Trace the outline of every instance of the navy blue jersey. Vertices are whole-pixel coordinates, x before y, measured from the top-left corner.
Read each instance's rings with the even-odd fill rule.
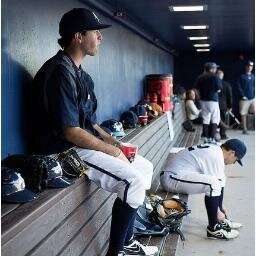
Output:
[[[71,58],[61,51],[59,51],[53,58],[46,62],[36,75],[34,81],[34,104],[38,117],[35,123],[37,127],[37,150],[41,153],[48,154],[61,152],[73,146],[70,142],[66,141],[63,135],[63,128],[68,126],[73,127],[79,127],[94,135],[98,134],[93,128],[93,126],[96,122],[97,99],[94,93],[94,84],[90,76],[81,68],[76,67]]]
[[[255,96],[255,79],[253,74],[245,74],[241,75],[238,81],[238,86],[239,98],[246,97],[249,99],[249,100],[254,98]]]
[[[227,82],[222,80],[222,85],[223,87],[220,93],[219,94],[219,104],[220,110],[224,110],[231,109],[232,107],[232,89],[231,85]]]
[[[218,101],[218,91],[222,89],[222,84],[220,79],[215,74],[211,73],[204,73],[198,77],[195,83],[194,87],[198,89],[200,94],[200,99],[204,101]]]

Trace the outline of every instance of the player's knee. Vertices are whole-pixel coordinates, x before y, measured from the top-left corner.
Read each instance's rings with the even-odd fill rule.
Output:
[[[127,198],[127,202],[130,206],[134,208],[138,208],[143,203],[145,196],[145,189],[143,181],[142,182],[141,178],[135,177],[131,182],[128,189]]]

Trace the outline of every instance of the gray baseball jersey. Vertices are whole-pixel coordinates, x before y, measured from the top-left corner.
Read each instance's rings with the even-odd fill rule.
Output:
[[[224,161],[223,152],[220,146],[214,145],[208,145],[204,144],[190,147],[183,150],[174,155],[173,157],[168,159],[165,165],[164,170],[161,176],[161,182],[163,187],[168,191],[173,192],[190,194],[201,193],[205,193],[210,196],[216,196],[220,194],[221,188],[225,186],[225,182],[226,180],[224,170],[225,166]]]

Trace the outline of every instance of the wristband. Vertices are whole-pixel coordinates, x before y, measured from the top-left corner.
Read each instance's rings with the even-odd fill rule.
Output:
[[[117,141],[114,143],[114,146],[119,148],[121,146],[121,142]]]

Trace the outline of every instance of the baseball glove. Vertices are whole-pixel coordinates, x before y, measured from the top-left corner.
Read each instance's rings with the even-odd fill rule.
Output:
[[[63,171],[63,175],[67,177],[68,178],[74,178],[79,177],[83,174],[85,173],[88,168],[88,167],[85,163],[78,155],[76,151],[72,148],[58,154],[56,160],[60,162]]]
[[[192,211],[188,210],[186,202],[180,199],[173,198],[167,199],[163,199],[157,195],[150,195],[148,198],[153,208],[153,210],[150,214],[150,220],[155,223],[163,227],[164,227],[168,228],[169,232],[174,233],[178,233],[183,241],[184,240],[185,240],[184,236],[181,231],[181,229],[180,231],[181,223],[180,219],[191,212]]]
[[[162,198],[156,195],[151,195],[150,194],[149,199],[155,211],[160,218],[167,219],[173,219],[177,220],[190,213],[192,211],[188,210],[187,203],[184,201],[180,199],[176,198],[172,198],[163,200]]]

